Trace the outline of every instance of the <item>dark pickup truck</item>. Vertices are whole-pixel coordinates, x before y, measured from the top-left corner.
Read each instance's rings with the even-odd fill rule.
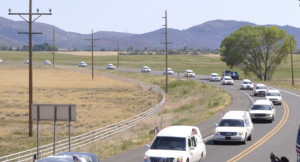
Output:
[[[230,70],[226,70],[222,73],[222,77],[226,76],[230,76],[232,79],[237,80],[239,79],[239,75],[238,72],[228,71]]]

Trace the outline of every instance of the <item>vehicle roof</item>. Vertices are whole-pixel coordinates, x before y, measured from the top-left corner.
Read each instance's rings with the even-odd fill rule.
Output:
[[[149,66],[143,66],[143,68],[149,68]]]
[[[251,80],[247,79],[243,79],[242,82],[251,82]]]
[[[223,119],[244,119],[244,115],[249,113],[246,111],[230,111],[226,113],[222,118]]]
[[[265,86],[265,84],[256,84],[256,86]]]
[[[259,99],[255,101],[254,104],[255,105],[271,105],[272,104],[269,100],[265,99]]]
[[[109,65],[114,65],[112,64],[106,64]]]
[[[186,70],[186,72],[193,72],[193,70]]]
[[[216,73],[211,73],[211,75],[219,75]]]
[[[271,89],[267,91],[269,92],[267,93],[271,92],[269,93],[280,93],[280,91],[276,89]]]
[[[197,131],[198,128],[194,126],[171,126],[166,128],[165,128],[158,133],[157,136],[158,136],[162,137],[160,136],[173,137],[187,137],[191,136],[191,133],[193,129],[196,129]]]
[[[228,78],[233,79],[229,76],[224,76],[224,78]]]

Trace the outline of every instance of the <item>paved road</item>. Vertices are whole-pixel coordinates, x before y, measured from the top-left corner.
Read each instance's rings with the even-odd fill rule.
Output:
[[[231,160],[250,162],[255,161],[269,161],[269,156],[270,152],[274,152],[281,156],[283,155],[288,157],[290,161],[296,161],[295,145],[297,132],[300,120],[299,116],[300,114],[299,102],[300,98],[300,93],[291,90],[281,89],[285,103],[281,106],[276,106],[276,115],[275,122],[271,123],[266,123],[262,122],[258,123],[254,123],[254,127],[255,131],[252,137],[252,141],[248,141],[246,145],[238,144],[227,144],[213,145],[210,137],[214,129],[214,123],[217,123],[221,119],[221,114],[217,114],[210,119],[202,123],[195,125],[200,128],[202,134],[206,141],[207,157],[202,161],[207,162],[221,162]],[[246,110],[251,106],[252,102],[262,97],[253,97],[253,91],[244,90],[244,91],[239,90],[240,81],[235,81],[235,86],[223,86],[218,82],[210,83],[207,76],[196,76],[195,80],[210,84],[223,89],[229,93],[233,98],[232,102],[229,107],[226,108],[225,111],[234,110]],[[142,161],[146,149],[145,145],[141,147],[103,160],[105,162],[113,162],[117,161],[128,162],[135,162]],[[127,69],[119,69],[119,71],[132,72],[140,72],[139,70]],[[147,75],[161,75],[161,72],[152,72],[153,73]],[[179,77],[184,77],[181,73]]]

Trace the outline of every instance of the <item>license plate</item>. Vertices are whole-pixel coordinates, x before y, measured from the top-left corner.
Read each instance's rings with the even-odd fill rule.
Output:
[[[225,137],[225,140],[231,140],[231,137]]]

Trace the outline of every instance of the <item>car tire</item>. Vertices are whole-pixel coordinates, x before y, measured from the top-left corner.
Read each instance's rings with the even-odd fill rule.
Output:
[[[189,159],[187,159],[186,162],[189,162]]]
[[[272,117],[272,121],[275,121],[274,117]]]
[[[242,144],[246,145],[247,141],[246,143],[247,139],[247,135],[246,133],[244,140],[243,142],[242,140]]]
[[[252,134],[246,139],[249,141],[253,140],[252,139]]]

